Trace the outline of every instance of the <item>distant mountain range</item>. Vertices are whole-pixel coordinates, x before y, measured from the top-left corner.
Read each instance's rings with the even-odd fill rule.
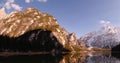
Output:
[[[116,27],[111,25],[106,25],[104,26],[97,31],[91,32],[81,37],[79,40],[84,40],[82,41],[86,42],[87,46],[90,47],[104,48],[110,48],[115,47],[115,46],[120,44],[120,27]]]

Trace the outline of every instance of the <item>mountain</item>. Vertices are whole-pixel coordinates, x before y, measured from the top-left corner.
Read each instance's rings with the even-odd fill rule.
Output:
[[[1,11],[0,15],[0,19],[6,16],[7,14],[5,12],[5,8],[1,8],[3,9],[0,9],[0,13]]]
[[[64,29],[64,28],[59,25],[57,21],[52,15],[45,13],[42,12],[34,8],[28,8],[24,11],[16,11],[9,13],[11,14],[6,14],[3,18],[1,13],[0,18],[1,16],[0,21],[0,51],[17,51],[26,52],[31,51],[48,52],[53,52],[70,51],[74,51],[79,49],[79,46],[77,44],[78,42],[74,33],[70,33]]]
[[[101,28],[100,29],[100,30],[92,32],[89,33],[81,37],[79,40],[81,40],[85,41],[87,46],[90,47],[104,48],[112,48],[120,44],[120,38],[119,40],[120,34],[120,27],[116,27],[111,25],[106,25]]]

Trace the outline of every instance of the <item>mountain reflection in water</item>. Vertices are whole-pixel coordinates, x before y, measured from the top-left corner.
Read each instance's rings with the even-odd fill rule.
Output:
[[[88,52],[90,53],[85,52],[81,52],[79,53],[70,53],[65,55],[61,55],[57,54],[59,55],[45,54],[41,54],[37,55],[39,54],[35,55],[19,55],[5,56],[0,56],[0,63],[120,63],[120,59],[118,57],[114,56],[111,56],[115,54],[111,54],[110,52],[103,52],[105,53],[101,52]]]

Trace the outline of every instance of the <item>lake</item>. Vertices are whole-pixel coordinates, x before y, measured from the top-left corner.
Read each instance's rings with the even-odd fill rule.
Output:
[[[119,53],[115,53],[111,54],[111,52],[107,51],[109,52],[84,52],[74,53],[60,54],[55,54],[57,55],[51,54],[43,54],[29,55],[15,55],[7,56],[9,55],[4,56],[0,56],[0,63],[120,63],[120,59],[118,55],[119,55]]]

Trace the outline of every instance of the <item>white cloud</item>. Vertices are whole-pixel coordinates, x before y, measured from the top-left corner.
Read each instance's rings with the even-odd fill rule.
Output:
[[[14,3],[14,0],[7,0],[9,1],[7,2]]]
[[[17,4],[13,3],[16,1],[12,0],[7,0],[7,1],[3,7],[9,10],[9,9],[13,9],[19,11],[23,8]]]
[[[109,21],[101,20],[100,23],[104,25],[108,25],[112,22]]]
[[[37,0],[40,2],[47,2],[47,0]]]
[[[100,21],[101,25],[102,24],[106,22],[103,20]]]
[[[47,2],[47,0],[25,0],[25,3],[30,3],[34,1],[43,2]]]
[[[14,3],[14,0],[7,0],[7,1],[4,6],[6,9],[11,9],[11,4]]]
[[[100,22],[104,28],[105,31],[108,31],[113,28],[111,25],[110,21],[101,20]]]
[[[30,0],[25,0],[26,3],[30,3],[32,1]]]
[[[5,9],[10,10],[8,9],[13,9],[19,11],[23,10],[22,9],[22,7],[20,5],[16,4],[15,5],[15,0],[7,0],[3,6]],[[47,2],[47,0],[25,0],[26,3],[30,3],[34,1],[45,2]]]
[[[11,7],[10,2],[6,2],[4,6],[6,9],[11,9]]]
[[[22,7],[18,6],[20,5],[15,4],[11,4],[11,7],[16,10],[21,11]]]

